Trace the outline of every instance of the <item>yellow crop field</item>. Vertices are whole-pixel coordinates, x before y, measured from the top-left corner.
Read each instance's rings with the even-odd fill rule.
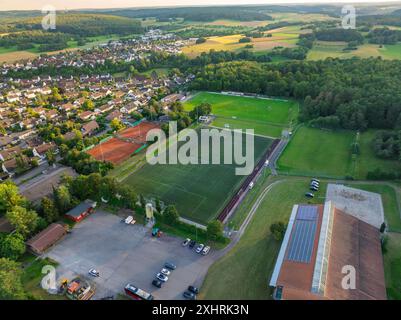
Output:
[[[357,50],[349,51],[342,51],[348,45],[344,42],[335,42],[317,41],[309,52],[307,56],[307,60],[321,60],[325,59],[329,57],[336,58],[350,58],[356,56],[361,58],[365,58],[382,56],[383,58],[387,58],[380,49],[379,45],[373,44],[366,44],[359,46]]]
[[[205,43],[199,44],[194,44],[183,48],[183,53],[191,57],[195,57],[199,55],[203,52],[208,52],[212,49],[218,51],[224,50],[229,51],[235,51],[243,49],[248,45],[253,45],[252,51],[257,51],[270,50],[278,46],[287,47],[291,47],[295,46],[297,41],[298,35],[294,34],[277,33],[270,37],[256,38],[252,38],[252,43],[239,43],[239,40],[245,35],[237,35],[209,37]]]
[[[39,55],[26,51],[13,51],[15,52],[1,53],[0,56],[0,63],[12,63],[21,60],[32,59],[38,56]]]

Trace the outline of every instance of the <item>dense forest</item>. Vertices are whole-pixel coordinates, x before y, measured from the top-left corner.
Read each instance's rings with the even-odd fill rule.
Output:
[[[183,28],[180,26],[180,30],[173,32],[178,36],[185,39],[192,38],[206,37],[217,36],[223,36],[235,34],[239,34],[247,32],[251,29],[247,27],[237,26],[226,26],[204,25],[198,26],[200,25],[196,25],[187,28]]]
[[[358,24],[361,25],[374,26],[374,25],[395,26],[401,26],[401,11],[396,11],[392,13],[387,15],[372,15],[362,16],[358,17]]]
[[[87,42],[87,37],[116,34],[120,35],[137,34],[143,32],[140,21],[132,19],[107,15],[81,14],[57,14],[57,26],[56,30],[43,31],[41,22],[42,16],[28,18],[18,19],[13,23],[6,24],[7,28],[3,31],[19,31],[0,37],[0,47],[15,47],[19,50],[25,50],[33,48],[37,45],[40,52],[60,50],[68,47],[68,41],[73,40],[77,41],[78,45],[83,45]]]
[[[18,33],[12,33],[8,35],[4,36],[0,38],[0,47],[11,47],[16,46],[18,50],[25,50],[33,48],[35,44],[40,45],[39,51],[45,51],[60,50],[65,48],[68,46],[67,42],[72,39],[70,35],[58,32],[48,32],[40,30],[36,30],[32,31],[26,31]]]
[[[367,36],[368,40],[370,43],[379,44],[395,44],[399,41],[401,41],[401,31],[399,30],[390,30],[390,29],[386,27],[384,28],[378,28],[371,30]]]
[[[352,29],[334,28],[332,29],[327,29],[315,31],[315,35],[316,39],[323,41],[339,41],[363,43],[363,38],[362,34],[357,31]]]
[[[317,126],[328,127],[338,126],[347,129],[360,129],[373,128],[392,129],[400,126],[401,100],[401,61],[384,61],[380,59],[359,59],[355,58],[350,60],[328,59],[321,61],[288,62],[276,64],[263,64],[255,62],[236,61],[204,66],[197,70],[196,79],[192,85],[192,89],[217,91],[228,90],[263,94],[271,96],[277,96],[294,97],[303,101],[303,106],[300,116],[301,121],[314,121]]]
[[[142,29],[140,21],[126,18],[107,15],[79,14],[57,14],[57,32],[67,33],[68,34],[88,37],[93,36],[116,34],[123,35],[137,33],[141,33]],[[26,19],[16,25],[16,27],[26,30],[41,30],[42,28],[41,22],[42,17],[38,17],[36,18]]]

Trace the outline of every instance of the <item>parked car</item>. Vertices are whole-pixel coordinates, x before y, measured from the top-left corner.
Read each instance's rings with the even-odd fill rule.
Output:
[[[191,249],[195,246],[196,242],[195,240],[191,240],[189,244],[189,248],[191,248]]]
[[[204,247],[203,243],[202,245],[201,243],[196,249],[196,253],[199,253],[197,254],[201,253]]]
[[[94,277],[98,277],[100,276],[99,272],[95,269],[91,268],[93,269],[90,269],[88,273],[90,273],[88,274]]]
[[[166,262],[164,265],[164,267],[170,270],[174,270],[176,269],[176,265],[170,262]]]
[[[184,245],[184,247],[188,245],[191,241],[192,240],[188,238],[185,240],[184,241],[182,244],[183,247]]]
[[[207,255],[208,254],[210,250],[210,246],[205,246],[202,251],[201,254],[203,255]]]
[[[313,181],[309,184],[317,187],[321,186],[318,184],[320,183],[317,183]]]
[[[156,276],[157,279],[163,282],[167,282],[168,281],[168,277],[165,275],[161,273],[157,273]]]
[[[193,286],[189,286],[187,290],[187,291],[191,292],[195,294],[198,294],[199,292],[199,288]]]
[[[311,181],[312,182],[320,183],[320,180],[316,179],[317,178],[312,178]]]
[[[319,190],[318,187],[312,185],[311,187],[310,185],[310,190],[316,192]]]
[[[154,237],[158,236],[160,230],[158,229],[160,228],[153,228],[152,231],[152,236]]]
[[[314,194],[312,192],[308,192],[304,195],[309,198],[314,198]]]
[[[157,279],[155,279],[152,281],[152,285],[153,285],[158,288],[161,288],[162,286],[162,284],[163,282]]]
[[[185,291],[183,294],[184,298],[191,300],[196,300],[196,295],[193,293],[189,291]]]
[[[165,268],[163,268],[163,270],[162,268],[160,272],[165,275],[168,276],[169,276],[171,272],[167,269]]]

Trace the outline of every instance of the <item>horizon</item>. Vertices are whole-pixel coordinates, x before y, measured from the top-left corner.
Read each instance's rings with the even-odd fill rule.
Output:
[[[8,0],[0,4],[0,11],[41,11],[44,6],[52,5],[58,10],[107,10],[130,9],[148,9],[163,8],[186,7],[199,7],[222,6],[239,6],[268,5],[286,6],[297,5],[332,5],[336,6],[348,3],[357,3],[360,5],[365,5],[379,4],[384,5],[401,4],[401,1],[361,0],[343,0],[339,2],[334,0],[328,0],[324,1],[316,0],[310,0],[306,1],[298,0],[273,0],[269,1],[263,0],[253,0],[251,4],[244,0],[207,0],[203,1],[183,0],[155,0],[149,5],[148,1],[142,0],[137,1],[127,0],[117,0],[112,2],[116,5],[110,6],[109,0],[92,0],[70,1],[66,5],[64,0],[36,0],[34,5],[31,1],[23,0]],[[138,3],[136,5],[132,2]]]

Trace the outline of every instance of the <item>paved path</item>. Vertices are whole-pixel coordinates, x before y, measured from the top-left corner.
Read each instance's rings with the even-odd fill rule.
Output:
[[[288,139],[281,139],[281,140],[270,157],[269,160],[269,167],[271,170],[272,175],[276,176],[278,175],[277,168],[277,161],[286,147],[289,141]]]

